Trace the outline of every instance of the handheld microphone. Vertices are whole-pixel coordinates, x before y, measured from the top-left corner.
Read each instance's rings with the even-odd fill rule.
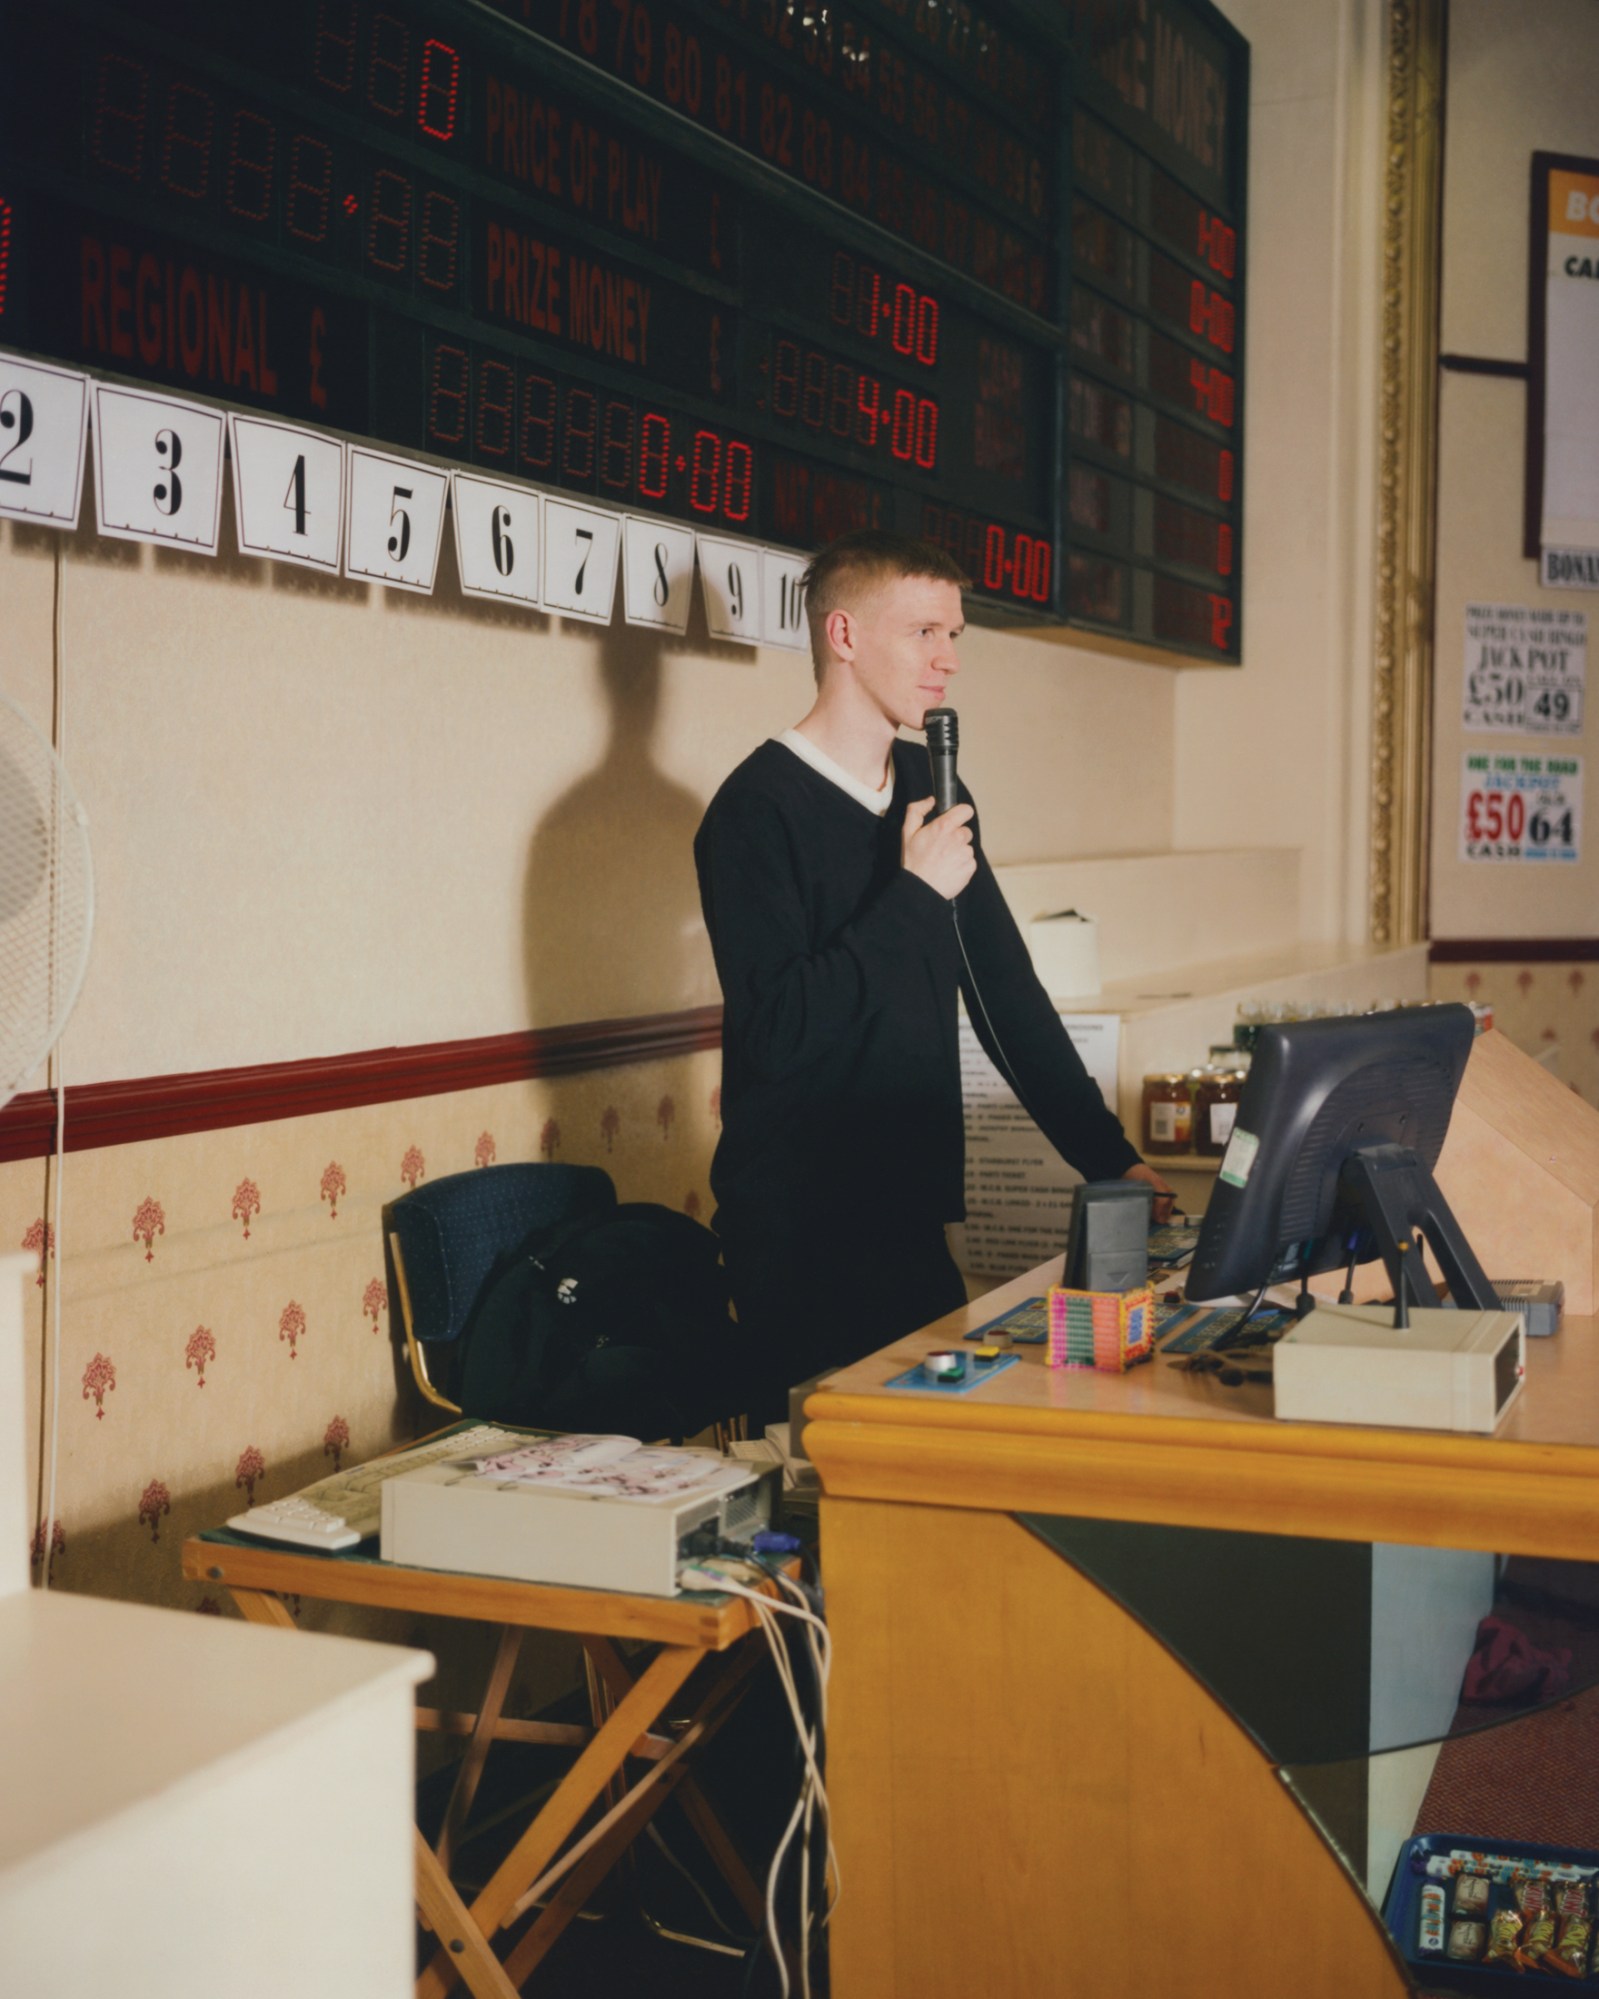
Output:
[[[938,817],[958,802],[956,769],[958,745],[958,716],[952,708],[939,707],[927,711],[924,722],[935,803],[928,820]]]

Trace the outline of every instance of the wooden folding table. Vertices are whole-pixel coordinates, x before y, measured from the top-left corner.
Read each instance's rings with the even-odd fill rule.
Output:
[[[764,1921],[764,1896],[693,1776],[693,1759],[736,1706],[751,1668],[767,1654],[753,1606],[735,1596],[686,1595],[670,1598],[529,1583],[398,1566],[378,1559],[371,1544],[335,1555],[267,1544],[219,1529],[184,1543],[183,1572],[187,1579],[224,1585],[251,1622],[293,1627],[286,1595],[493,1623],[501,1628],[500,1647],[476,1715],[417,1708],[417,1728],[470,1738],[436,1843],[416,1834],[417,1908],[439,1943],[417,1983],[418,1999],[442,1999],[460,1978],[478,1999],[511,1999],[660,1805],[673,1794],[755,1929]],[[468,1902],[451,1881],[450,1862],[493,1741],[552,1743],[576,1749],[576,1759],[485,1886]],[[576,1634],[610,1701],[610,1712],[594,1727],[506,1718],[503,1708],[522,1638],[530,1628]],[[502,1958],[494,1941],[540,1902],[543,1910]],[[657,1648],[639,1664],[620,1649],[626,1640]],[[683,1718],[664,1724],[669,1707]]]

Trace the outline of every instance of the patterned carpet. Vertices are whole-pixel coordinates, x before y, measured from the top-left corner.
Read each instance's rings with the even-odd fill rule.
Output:
[[[1476,1839],[1540,1843],[1599,1851],[1599,1788],[1591,1775],[1599,1766],[1599,1565],[1516,1559],[1507,1566],[1496,1600],[1495,1613],[1521,1629],[1535,1648],[1571,1651],[1571,1695],[1531,1712],[1463,1702],[1455,1726],[1475,1732],[1457,1735],[1443,1746],[1414,1831],[1456,1833]]]

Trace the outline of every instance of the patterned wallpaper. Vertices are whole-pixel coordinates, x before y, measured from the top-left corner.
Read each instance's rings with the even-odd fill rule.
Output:
[[[1482,963],[1433,963],[1429,969],[1429,995],[1436,1001],[1458,1000],[1491,1004],[1496,1027],[1523,1051],[1548,1063],[1554,1074],[1599,1108],[1599,964],[1486,962]]]
[[[45,1230],[47,1162],[0,1164],[0,1240],[38,1256],[36,1333],[29,1339],[29,1485],[42,1521],[39,1460],[48,1413],[42,1396],[50,1286],[62,1281],[58,1484],[52,1529],[34,1534],[34,1575],[48,1558],[54,1587],[209,1612],[225,1606],[178,1573],[184,1537],[409,1435],[416,1418],[402,1349],[392,1337],[380,1236],[380,1206],[423,1179],[506,1161],[541,1158],[606,1166],[624,1199],[648,1199],[706,1217],[709,1162],[715,1139],[720,1056],[712,1052],[661,1061],[67,1155],[62,1222],[67,1255],[59,1266]],[[324,1628],[353,1628],[331,1612],[306,1604],[303,1621]]]

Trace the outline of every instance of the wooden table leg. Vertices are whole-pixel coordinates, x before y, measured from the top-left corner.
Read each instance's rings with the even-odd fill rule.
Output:
[[[523,1628],[509,1625],[502,1627],[497,1654],[470,1739],[454,1783],[435,1850],[443,1870],[448,1876],[454,1844],[468,1815],[480,1780],[490,1745],[495,1738],[509,1685],[524,1637]]]
[[[492,1939],[523,1892],[546,1868],[638,1740],[707,1655],[697,1646],[666,1646],[660,1652],[609,1717],[470,1908],[470,1917],[480,1936]],[[417,1983],[417,1999],[444,1999],[462,1968],[446,1949],[436,1952]]]
[[[418,1907],[456,1966],[475,1999],[518,1999],[517,1988],[465,1906],[431,1848],[418,1829],[415,1835]]]
[[[283,1599],[273,1593],[232,1586],[230,1591],[244,1619],[262,1625],[298,1629]]]

